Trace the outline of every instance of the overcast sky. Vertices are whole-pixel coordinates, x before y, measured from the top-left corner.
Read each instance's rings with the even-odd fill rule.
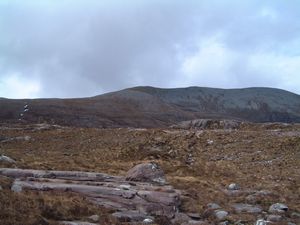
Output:
[[[264,86],[280,88],[300,94],[300,0],[194,0],[119,0],[50,0],[46,1],[38,0],[0,0],[0,96],[12,98],[63,97],[83,97],[140,85],[163,87],[203,86],[225,88],[236,88],[256,86]]]

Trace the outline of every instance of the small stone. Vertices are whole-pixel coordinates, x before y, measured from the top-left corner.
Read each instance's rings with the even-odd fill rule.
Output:
[[[153,223],[153,219],[147,218],[143,220],[143,223]]]
[[[130,190],[131,185],[130,187],[130,185],[123,184],[122,183],[119,187],[124,190]]]
[[[274,214],[279,213],[284,213],[288,211],[288,207],[284,204],[280,203],[276,203],[272,205],[271,205],[269,209],[270,214],[271,213],[276,213]]]
[[[207,144],[211,145],[212,143],[213,145],[214,141],[209,139],[207,140]]]
[[[210,209],[220,209],[221,207],[221,206],[215,203],[211,203],[207,204],[207,207]]]
[[[228,212],[223,210],[216,210],[215,213],[216,218],[219,220],[223,220],[228,216]]]
[[[268,221],[277,222],[284,220],[282,219],[284,218],[280,215],[269,215],[267,218]]]
[[[268,221],[267,221],[263,219],[258,219],[255,224],[256,225],[267,225]]]
[[[31,137],[29,136],[24,136],[24,140],[26,141],[30,141],[31,139]]]
[[[239,185],[235,183],[231,183],[228,187],[228,190],[239,190],[240,188],[240,186]]]
[[[2,186],[0,184],[0,191],[3,190]]]
[[[15,182],[14,182],[12,186],[11,185],[11,190],[14,192],[18,193],[22,191],[22,186]],[[18,179],[15,180],[18,181]]]
[[[229,225],[229,222],[227,221],[223,221],[225,222],[221,222],[217,225]]]
[[[288,221],[288,225],[297,225],[295,223],[289,222]]]
[[[4,155],[1,155],[0,158],[0,163],[1,161],[11,163],[16,163],[16,161],[9,157]]]
[[[100,218],[99,215],[93,215],[88,218],[94,222],[98,222]]]

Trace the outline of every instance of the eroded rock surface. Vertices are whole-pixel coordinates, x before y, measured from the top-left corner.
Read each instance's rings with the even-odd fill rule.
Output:
[[[187,222],[196,221],[201,218],[196,218],[183,213],[179,213],[181,191],[175,189],[171,186],[166,184],[166,182],[163,170],[157,164],[151,163],[145,163],[136,166],[128,172],[126,177],[115,176],[111,176],[107,174],[75,171],[51,171],[23,169],[1,168],[0,175],[10,177],[15,179],[10,189],[15,192],[21,192],[25,190],[48,191],[52,190],[66,192],[72,192],[80,194],[84,196],[92,202],[98,205],[111,209],[115,211],[112,215],[121,222],[142,222],[146,220],[153,220],[157,216],[162,216],[170,219],[175,218],[186,218],[181,222]],[[64,221],[63,224],[85,224],[84,222],[72,221]]]

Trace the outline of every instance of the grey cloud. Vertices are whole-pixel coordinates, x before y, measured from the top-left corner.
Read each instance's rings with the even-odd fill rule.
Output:
[[[240,59],[232,64],[228,70],[217,76],[224,76],[236,80],[235,86],[248,86],[254,84],[261,86],[267,84],[280,88],[280,80],[277,76],[272,79],[261,71],[250,67],[247,60],[250,54],[262,51],[267,53],[281,51],[284,45],[288,50],[299,36],[299,10],[294,6],[299,5],[295,0],[288,5],[278,1],[225,1],[166,1],[91,1],[22,1],[9,1],[0,4],[0,44],[0,79],[15,73],[29,80],[39,80],[42,86],[39,95],[43,97],[68,97],[87,96],[137,85],[151,85],[163,87],[179,86],[183,84],[202,86],[206,82],[201,78],[195,78],[186,83],[182,82],[187,74],[182,73],[182,63],[189,57],[199,51],[198,44],[212,37],[218,36],[221,43],[228,49],[239,54]],[[259,17],[259,13],[264,9],[268,9],[276,14],[276,19]],[[222,88],[222,83],[216,81],[214,86]]]

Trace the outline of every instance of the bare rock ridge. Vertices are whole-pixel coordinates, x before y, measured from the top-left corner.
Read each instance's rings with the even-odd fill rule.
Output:
[[[183,121],[178,123],[171,126],[171,128],[182,129],[221,129],[228,130],[237,129],[240,127],[241,123],[241,121],[233,120],[226,120],[206,119],[197,119],[195,120]]]
[[[183,88],[165,89],[150,87],[136,87],[105,94],[89,98],[67,99],[32,99],[16,100],[0,98],[0,123],[20,122],[27,123],[48,123],[71,126],[88,127],[166,127],[184,121],[200,119],[212,119],[231,120],[255,122],[300,122],[300,96],[290,92],[278,89],[270,88],[219,89],[213,88],[193,87]]]
[[[126,177],[112,176],[105,174],[99,173],[72,171],[51,171],[22,169],[0,168],[0,175],[10,177],[15,179],[12,185],[11,190],[16,192],[20,192],[24,190],[47,191],[66,191],[78,193],[85,196],[92,202],[98,205],[111,209],[115,211],[112,215],[117,218],[120,222],[133,222],[154,221],[154,216],[164,216],[170,219],[175,218],[179,211],[181,192],[166,183],[163,171],[156,163],[143,163],[129,170]],[[186,214],[187,222],[198,222],[187,215]]]

